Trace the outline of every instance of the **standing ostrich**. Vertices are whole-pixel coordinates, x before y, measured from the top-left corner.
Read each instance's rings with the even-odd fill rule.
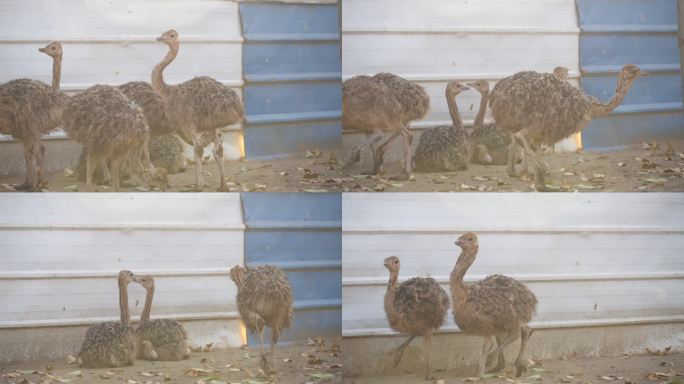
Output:
[[[135,277],[133,280],[143,286],[146,290],[146,297],[143,311],[140,320],[140,324],[136,330],[136,335],[138,343],[138,357],[148,360],[175,361],[190,358],[190,349],[188,344],[186,331],[180,323],[174,320],[168,319],[158,319],[150,320],[150,316],[155,286],[154,277],[147,275],[139,277]]]
[[[239,313],[245,325],[253,334],[258,332],[260,339],[259,350],[263,370],[267,372],[272,371],[274,358],[274,348],[282,331],[289,328],[293,318],[293,299],[292,288],[286,275],[281,269],[269,265],[259,266],[255,268],[246,268],[235,265],[230,271],[230,276],[237,287],[237,302]],[[270,363],[263,352],[263,335],[266,325],[271,328]]]
[[[401,174],[393,179],[398,180],[407,180],[410,176],[412,163],[411,158],[411,145],[412,137],[408,126],[410,122],[424,117],[429,109],[429,97],[422,86],[390,73],[380,73],[373,76],[357,76],[343,82],[342,99],[342,124],[345,129],[353,129],[365,132],[367,137],[363,143],[353,148],[351,158],[345,165],[346,168],[359,161],[361,151],[370,146],[375,166],[370,173],[377,173],[382,169],[386,147],[400,134],[404,140],[404,167]],[[376,149],[375,144],[383,138],[383,131],[391,131],[394,133]]]
[[[457,82],[449,82],[446,87],[445,92],[450,115],[452,120],[452,125],[437,126],[429,129],[422,133],[415,154],[415,171],[420,172],[458,171],[467,169],[474,151],[473,144],[469,132],[464,129],[459,113],[456,101],[457,95],[470,88]]]
[[[384,260],[384,266],[390,271],[390,277],[384,300],[384,307],[391,328],[398,332],[409,334],[409,339],[399,346],[396,351],[394,363],[395,368],[399,363],[405,350],[415,337],[424,336],[424,347],[426,358],[425,380],[432,380],[431,369],[431,344],[432,332],[443,325],[449,306],[449,299],[447,294],[434,279],[417,277],[412,278],[397,286],[400,264],[399,257],[391,256]]]
[[[122,163],[133,153],[137,153],[149,140],[149,128],[144,115],[138,106],[115,87],[104,85],[96,85],[77,95],[71,97],[64,110],[63,119],[63,125],[66,132],[76,140],[82,143],[86,154],[86,183],[88,190],[92,190],[92,184],[93,174],[97,165],[102,165],[106,169],[108,160],[111,164],[113,185],[116,191],[120,191],[120,171]],[[144,174],[144,167],[135,156],[139,166]]]
[[[85,339],[81,347],[78,360],[81,367],[92,368],[119,367],[132,365],[137,351],[135,332],[130,324],[130,318],[128,304],[128,286],[134,277],[132,272],[123,269],[118,275],[120,322],[104,322],[91,326],[87,331]]]
[[[497,128],[494,123],[484,125],[484,120],[486,112],[490,89],[488,80],[479,80],[472,83],[467,83],[468,86],[472,87],[481,94],[481,99],[480,106],[473,125],[473,132],[471,136],[476,145],[476,152],[473,157],[473,162],[484,164],[492,164],[501,165],[506,164],[509,147],[512,141],[511,135],[507,132]]]
[[[20,190],[32,189],[41,186],[44,182],[45,165],[44,156],[45,149],[41,141],[42,136],[58,127],[61,122],[62,112],[68,97],[59,91],[61,75],[62,47],[59,42],[52,42],[38,51],[49,55],[53,60],[52,87],[42,82],[30,79],[16,79],[0,85],[0,133],[11,136],[23,143],[26,171],[24,183],[16,187]]]
[[[491,93],[489,102],[497,127],[512,133],[516,143],[523,148],[525,158],[529,158],[534,168],[536,189],[542,191],[546,189],[544,181],[544,166],[537,158],[531,147],[545,145],[549,147],[587,127],[594,117],[606,116],[620,104],[636,79],[647,74],[634,65],[628,64],[623,67],[619,76],[615,93],[608,103],[604,104],[594,97],[588,95],[578,88],[551,74],[546,74],[529,71],[517,73],[498,82]],[[512,157],[512,151],[509,151],[508,172],[512,177],[516,175]]]
[[[190,139],[193,144],[196,169],[196,190],[203,190],[202,163],[203,147],[201,143],[203,133],[211,133],[213,140],[213,154],[219,168],[220,180],[219,190],[226,190],[226,183],[224,175],[223,148],[219,128],[239,122],[244,117],[244,109],[241,101],[236,92],[212,78],[205,76],[196,77],[178,85],[167,85],[163,78],[163,71],[177,56],[179,48],[179,34],[174,30],[167,30],[157,40],[165,43],[169,48],[167,55],[154,67],[151,77],[152,87],[164,100],[167,115],[175,131],[179,132],[184,140]]]
[[[461,330],[467,333],[484,337],[483,351],[478,369],[478,375],[483,376],[486,362],[490,355],[500,356],[495,370],[500,370],[505,364],[502,351],[505,347],[516,340],[520,334],[521,340],[520,350],[515,362],[517,378],[526,370],[526,363],[523,357],[528,340],[532,332],[528,325],[536,310],[537,300],[534,294],[523,284],[509,277],[501,275],[492,275],[470,285],[465,285],[463,279],[466,272],[475,260],[479,248],[477,234],[470,232],[459,237],[455,244],[461,247],[462,251],[450,276],[450,285],[453,303],[453,311],[455,322]],[[492,336],[497,336],[498,348],[492,348]]]

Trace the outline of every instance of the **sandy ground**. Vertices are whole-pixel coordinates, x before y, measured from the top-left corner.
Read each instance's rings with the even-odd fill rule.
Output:
[[[505,165],[489,166],[472,164],[467,171],[427,174],[415,173],[411,179],[406,181],[391,181],[391,176],[399,174],[401,161],[388,161],[382,175],[363,175],[371,166],[367,164],[358,164],[349,169],[342,170],[343,157],[339,151],[313,151],[284,159],[261,161],[226,161],[225,166],[229,192],[261,191],[282,192],[326,192],[438,192],[487,191],[500,192],[533,191],[533,181],[527,177],[522,179],[507,176]],[[545,181],[555,191],[619,192],[658,191],[684,191],[684,141],[669,144],[645,145],[611,153],[597,152],[559,153],[546,154],[541,157],[550,167]],[[49,175],[48,184],[44,191],[85,191],[85,185],[67,170]],[[178,174],[170,175],[168,191],[194,192],[194,165],[190,165],[186,171]],[[203,165],[205,173],[205,191],[216,191],[218,186],[218,171],[215,162]],[[124,182],[123,191],[135,192],[160,191],[157,187],[134,181]],[[13,191],[11,185],[22,182],[22,177],[0,177],[0,191]],[[113,191],[108,186],[98,186],[96,191]]]
[[[298,345],[277,348],[275,368],[279,373],[269,376],[263,375],[259,368],[258,350],[246,348],[203,352],[194,352],[190,359],[178,362],[153,362],[137,360],[133,366],[119,369],[90,369],[80,368],[75,364],[69,365],[64,359],[55,361],[44,361],[0,367],[0,384],[30,384],[71,383],[75,384],[104,383],[146,384],[159,383],[225,384],[229,383],[252,384],[283,383],[343,383],[341,361],[341,353],[338,346],[328,343],[322,346]]]
[[[503,383],[509,384],[524,383],[565,383],[569,384],[606,383],[617,383],[621,384],[638,383],[668,383],[675,384],[684,383],[684,354],[673,354],[662,356],[647,355],[614,357],[607,357],[558,360],[552,360],[534,361],[534,365],[518,379],[514,378],[514,369],[509,362],[507,369],[496,375],[488,374],[483,379],[463,376],[457,372],[434,371],[435,381],[424,381],[422,375],[417,373],[398,375],[369,376],[357,377],[345,377],[345,383],[354,384],[396,384],[431,383],[438,384],[461,383],[480,383],[484,384]],[[472,367],[472,374],[476,372],[476,367]]]

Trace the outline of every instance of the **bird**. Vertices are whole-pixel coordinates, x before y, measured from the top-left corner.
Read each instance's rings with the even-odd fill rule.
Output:
[[[483,164],[501,165],[506,164],[510,145],[513,141],[509,133],[497,128],[494,123],[484,124],[484,119],[487,107],[490,88],[488,80],[478,80],[466,84],[480,93],[481,97],[480,107],[474,121],[472,135],[472,139],[475,144],[475,152],[473,155],[473,162]]]

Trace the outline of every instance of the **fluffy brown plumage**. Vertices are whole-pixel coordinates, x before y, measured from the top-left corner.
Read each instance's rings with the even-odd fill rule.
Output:
[[[487,164],[502,165],[507,163],[508,152],[512,139],[510,133],[497,128],[495,123],[484,124],[490,89],[488,80],[479,80],[466,85],[473,87],[481,96],[480,106],[473,125],[473,131],[471,136],[475,145],[475,149],[473,157],[473,162],[483,164]]]
[[[170,50],[165,57],[154,69],[152,73],[152,86],[164,101],[167,115],[174,131],[180,134],[184,140],[190,140],[194,146],[196,170],[196,188],[200,191],[203,187],[203,182],[201,169],[203,149],[201,145],[201,134],[206,133],[212,134],[214,158],[219,168],[220,184],[219,189],[223,191],[226,187],[223,163],[223,147],[219,129],[240,122],[245,114],[242,102],[236,92],[212,78],[205,76],[196,77],[178,85],[167,85],[163,78],[163,70],[175,59],[179,49],[179,34],[174,30],[170,30],[163,33],[157,40],[166,43]]]
[[[183,142],[175,135],[170,134],[153,137],[150,141],[150,158],[155,167],[161,167],[167,170],[168,174],[174,174],[185,171],[187,167],[187,161],[184,153]]]
[[[469,88],[457,82],[449,82],[446,87],[445,93],[450,115],[452,120],[452,125],[446,125],[429,128],[422,133],[416,150],[414,163],[416,172],[438,172],[466,170],[473,153],[473,142],[468,132],[464,129],[456,103],[456,96]]]
[[[66,132],[73,138],[82,144],[87,155],[86,162],[86,182],[88,189],[92,189],[92,175],[97,165],[106,166],[107,161],[111,162],[113,186],[119,192],[119,173],[122,163],[145,144],[149,139],[149,128],[144,115],[138,106],[115,87],[104,85],[96,85],[75,96],[71,97],[64,110],[63,125]]]
[[[68,97],[59,91],[61,69],[62,51],[61,43],[53,42],[38,50],[53,58],[53,75],[52,86],[36,80],[28,79],[16,79],[0,85],[0,133],[11,136],[22,143],[24,150],[26,173],[24,183],[16,189],[32,189],[40,186],[44,181],[45,166],[44,159],[44,147],[41,142],[41,136],[58,127],[61,122],[63,108],[67,101]]]
[[[461,330],[467,333],[485,337],[483,351],[478,372],[480,376],[484,373],[485,364],[489,355],[499,355],[500,359],[496,369],[500,369],[504,366],[503,355],[503,348],[517,339],[519,334],[522,339],[520,351],[516,361],[516,376],[520,376],[526,368],[526,363],[523,356],[531,331],[527,324],[532,318],[536,311],[537,300],[534,294],[523,284],[509,277],[500,275],[493,275],[470,285],[464,285],[463,279],[466,272],[475,260],[479,247],[478,239],[476,234],[469,232],[459,237],[455,244],[462,248],[461,254],[451,274],[450,282],[453,304],[453,312],[455,321]],[[492,350],[492,336],[497,336],[498,347]]]
[[[608,103],[604,104],[565,81],[552,74],[539,73],[530,71],[520,72],[499,81],[490,94],[489,102],[497,127],[513,134],[517,143],[523,148],[525,157],[533,162],[536,176],[535,184],[538,190],[545,190],[543,167],[541,163],[536,157],[532,148],[544,145],[549,147],[585,128],[593,118],[607,115],[621,103],[636,78],[645,75],[636,65],[627,64],[623,68],[619,77],[615,94]],[[509,174],[516,174],[513,165],[510,161],[508,165]]]
[[[245,325],[252,333],[258,333],[260,337],[260,355],[264,370],[269,371],[273,368],[274,354],[274,347],[282,331],[290,327],[293,317],[293,295],[291,285],[285,273],[277,267],[268,265],[251,268],[236,266],[230,270],[230,275],[237,287],[237,300],[238,310]],[[266,367],[267,361],[263,352],[263,333],[266,326],[271,327],[270,369]]]
[[[147,275],[139,277],[134,277],[134,281],[142,285],[146,290],[146,299],[139,325],[135,332],[138,344],[138,357],[148,360],[175,361],[189,358],[191,353],[188,342],[186,330],[178,321],[170,319],[150,319],[151,310],[153,299],[155,286],[154,277]]]
[[[394,363],[395,367],[400,361],[406,348],[416,336],[423,336],[426,359],[426,368],[425,375],[426,379],[431,379],[431,341],[432,333],[443,325],[450,305],[448,295],[433,278],[414,277],[402,283],[397,286],[400,264],[399,258],[395,256],[384,259],[384,266],[390,271],[390,277],[384,301],[385,310],[390,327],[397,332],[408,334],[410,338],[400,346],[396,352]]]
[[[87,330],[86,336],[79,353],[79,363],[81,367],[92,368],[119,367],[132,365],[137,351],[136,338],[134,330],[129,323],[128,298],[127,287],[133,279],[133,274],[129,271],[121,270],[118,277],[119,299],[121,321],[100,323],[92,326]]]
[[[342,124],[344,129],[358,130],[366,133],[367,138],[365,142],[353,148],[351,157],[345,167],[360,161],[360,154],[365,148],[370,147],[374,162],[372,173],[378,173],[382,167],[384,152],[389,144],[400,135],[404,138],[404,158],[405,162],[402,174],[394,179],[405,179],[410,176],[411,168],[411,135],[407,127],[411,121],[424,117],[429,109],[429,97],[421,85],[392,74],[386,73],[380,73],[373,76],[357,76],[347,80],[343,84],[342,97]],[[376,149],[375,145],[383,138],[383,132],[394,132],[391,136]]]

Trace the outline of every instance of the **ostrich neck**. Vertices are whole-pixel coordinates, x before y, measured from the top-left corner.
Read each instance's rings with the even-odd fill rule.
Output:
[[[150,319],[151,310],[154,292],[154,287],[149,287],[151,288],[147,289],[145,302],[143,311],[142,312],[141,316],[140,321],[146,321]]]
[[[606,116],[612,112],[616,108],[621,104],[632,85],[633,81],[624,81],[620,75],[615,92],[611,99],[606,104],[602,103],[592,103],[592,117],[599,117]]]
[[[450,285],[452,292],[452,297],[455,303],[463,303],[467,300],[468,294],[468,289],[463,282],[465,274],[474,261],[477,253],[477,249],[472,250],[462,250],[461,254],[450,276]]]
[[[390,319],[390,323],[392,323],[392,318],[395,317],[395,310],[393,305],[396,293],[398,277],[398,271],[391,271],[386,293],[384,300],[385,311],[387,315]]]
[[[474,121],[474,128],[481,128],[483,124],[487,106],[488,95],[489,91],[486,91],[481,94],[481,100],[479,110],[477,115]]]
[[[118,283],[119,287],[119,294],[120,316],[120,320],[123,325],[127,325],[129,323],[130,319],[128,304],[128,294],[127,290],[128,286],[127,282],[123,279],[119,279]]]
[[[52,83],[52,87],[53,91],[59,91],[60,87],[61,75],[61,66],[62,56],[60,55],[54,58],[53,57]]]
[[[166,67],[174,60],[178,53],[179,47],[178,43],[170,45],[168,51],[166,55],[154,68],[151,77],[151,83],[153,87],[156,92],[163,96],[168,96],[168,85],[164,81],[163,76],[163,72]]]
[[[462,128],[462,121],[460,117],[456,101],[456,95],[452,94],[448,91],[446,91],[446,95],[448,107],[452,122],[454,128]]]

